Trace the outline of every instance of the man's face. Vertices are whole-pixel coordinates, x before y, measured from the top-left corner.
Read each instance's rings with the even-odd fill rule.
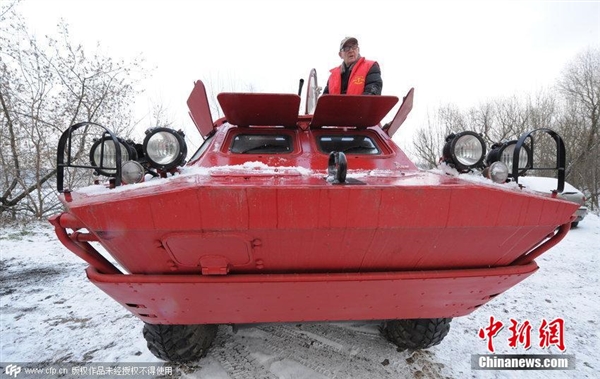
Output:
[[[343,60],[346,65],[348,66],[354,63],[359,59],[360,55],[360,50],[357,44],[353,43],[349,43],[344,45],[342,49],[340,50],[339,55]]]

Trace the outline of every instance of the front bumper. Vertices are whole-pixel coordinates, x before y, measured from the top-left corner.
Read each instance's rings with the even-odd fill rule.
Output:
[[[588,212],[588,208],[585,206],[581,206],[575,213],[575,218],[574,222],[579,222],[583,220],[587,214]]]
[[[495,268],[475,269],[364,273],[231,275],[221,276],[183,275],[142,275],[102,274],[92,267],[87,268],[88,278],[97,286],[142,320],[152,324],[236,324],[241,323],[400,319],[454,317],[468,314],[497,295],[512,287],[536,271],[538,267],[534,261],[527,264]]]

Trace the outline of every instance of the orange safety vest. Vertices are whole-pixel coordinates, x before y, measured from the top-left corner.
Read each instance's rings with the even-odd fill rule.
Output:
[[[367,74],[375,62],[373,61],[367,60],[362,56],[354,65],[350,74],[346,94],[351,95],[362,95],[364,91],[366,78]],[[341,65],[330,70],[331,75],[328,82],[328,90],[329,94],[341,94]]]

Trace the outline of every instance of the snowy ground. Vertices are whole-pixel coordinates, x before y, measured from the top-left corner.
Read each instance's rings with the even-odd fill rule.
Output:
[[[88,281],[83,273],[86,265],[57,241],[49,224],[44,223],[0,228],[0,377],[8,377],[5,372],[9,367],[51,367],[66,362],[78,362],[82,366],[131,362],[133,366],[151,363],[159,374],[172,367],[174,377],[193,378],[410,378],[597,378],[600,367],[599,323],[600,267],[600,218],[590,215],[559,244],[539,259],[540,270],[531,277],[466,317],[454,319],[448,336],[440,345],[421,352],[397,352],[394,346],[380,336],[374,323],[273,324],[241,329],[236,333],[228,326],[222,326],[208,357],[190,365],[163,364],[148,351],[141,333],[142,323]],[[472,354],[488,354],[487,341],[477,336],[479,329],[488,326],[490,315],[506,325],[493,340],[496,354],[568,354],[575,356],[575,371],[547,371],[471,370]],[[562,353],[553,345],[548,348],[539,347],[538,326],[544,320],[549,321],[563,318],[566,350]],[[508,343],[510,318],[522,323],[529,321],[533,327],[530,350],[510,348]],[[16,378],[28,377],[22,370]],[[31,377],[58,377],[45,374]],[[95,374],[94,378],[114,376]],[[139,377],[155,377],[145,373]]]

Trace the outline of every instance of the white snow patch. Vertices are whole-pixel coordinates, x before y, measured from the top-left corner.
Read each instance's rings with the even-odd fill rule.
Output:
[[[146,175],[144,182],[133,184],[126,184],[112,189],[108,188],[106,183],[90,185],[76,190],[76,192],[90,196],[111,193],[119,193],[153,186],[168,185],[173,181],[177,181],[186,180],[192,182],[199,176],[203,176],[208,177],[212,175],[221,176],[229,174],[236,175],[244,174],[266,176],[291,175],[297,175],[308,176],[313,174],[312,170],[302,167],[288,166],[270,166],[258,161],[254,162],[246,162],[240,165],[234,165],[216,166],[208,168],[192,166],[184,167],[174,174],[169,174],[166,178],[154,177],[150,175]]]

